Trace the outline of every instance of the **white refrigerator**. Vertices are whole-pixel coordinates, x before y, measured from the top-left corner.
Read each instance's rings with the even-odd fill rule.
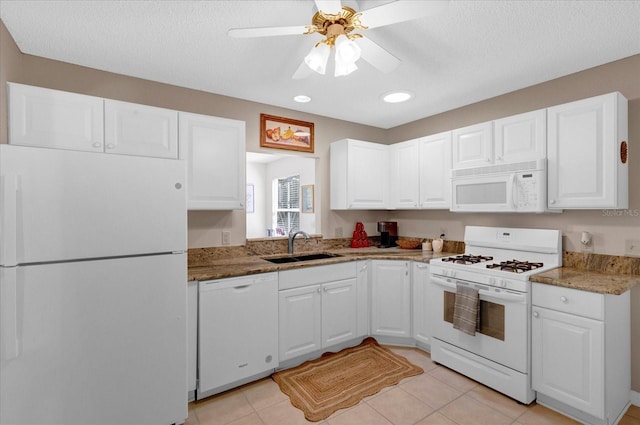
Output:
[[[185,166],[183,161],[8,145],[0,145],[0,425],[27,424],[181,424],[187,416],[186,279],[186,223]]]

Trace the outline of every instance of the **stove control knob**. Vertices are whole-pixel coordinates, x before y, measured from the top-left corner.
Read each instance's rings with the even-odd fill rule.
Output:
[[[500,282],[500,286],[502,287],[506,287],[507,285],[507,281],[505,280],[501,280]]]
[[[452,270],[450,275],[451,277],[455,277],[456,275],[456,271],[454,271]]]
[[[563,303],[567,303],[568,301],[567,297],[565,296],[561,296],[560,299]]]
[[[496,281],[495,283],[495,278],[491,277],[489,279],[489,284],[491,285],[495,285]]]

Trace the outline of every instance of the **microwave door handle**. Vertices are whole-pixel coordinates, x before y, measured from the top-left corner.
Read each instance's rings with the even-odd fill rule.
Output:
[[[512,205],[514,210],[517,210],[517,181],[517,174],[513,172],[511,182],[511,187]]]

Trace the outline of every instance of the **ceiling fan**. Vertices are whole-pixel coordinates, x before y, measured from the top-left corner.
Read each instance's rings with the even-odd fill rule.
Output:
[[[399,0],[359,12],[349,7],[342,5],[340,0],[314,0],[318,11],[311,19],[311,25],[279,27],[237,28],[228,30],[228,36],[239,38],[262,37],[270,36],[319,34],[325,37],[316,43],[294,74],[293,79],[305,78],[313,71],[324,75],[331,50],[335,49],[335,76],[345,76],[357,69],[356,62],[360,57],[382,72],[387,73],[393,71],[401,61],[376,43],[357,32],[379,27],[403,22],[440,13],[446,8],[450,0],[408,1]]]

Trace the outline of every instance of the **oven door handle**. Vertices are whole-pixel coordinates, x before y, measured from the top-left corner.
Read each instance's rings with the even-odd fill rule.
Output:
[[[517,294],[504,291],[501,290],[497,292],[479,289],[479,295],[488,298],[509,302],[523,302],[526,300],[526,296],[523,294]],[[456,290],[456,284],[442,278],[435,276],[431,276],[431,282],[441,287],[448,289]]]

